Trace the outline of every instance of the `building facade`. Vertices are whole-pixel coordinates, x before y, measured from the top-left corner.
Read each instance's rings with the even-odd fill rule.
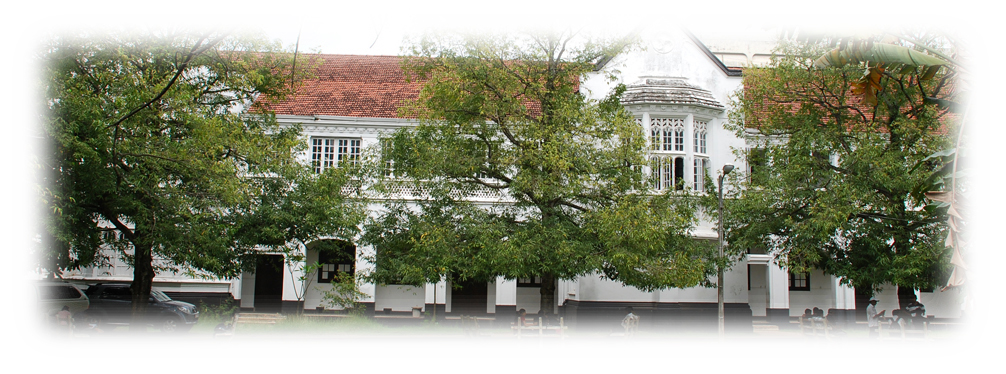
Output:
[[[715,181],[724,165],[730,163],[745,171],[747,164],[733,152],[748,147],[747,140],[726,129],[732,96],[742,88],[742,69],[725,65],[722,60],[730,51],[712,52],[692,34],[671,32],[644,35],[645,49],[616,57],[607,65],[627,87],[622,101],[648,138],[649,167],[645,170],[654,190],[690,188],[703,191],[706,175]],[[405,79],[398,56],[316,55],[321,60],[315,77],[288,100],[270,104],[280,124],[301,126],[307,149],[300,157],[319,171],[361,158],[366,150],[380,148],[380,136],[415,124],[415,120],[400,116],[398,108],[418,95],[420,85]],[[243,311],[288,312],[300,308],[313,313],[327,308],[321,299],[336,272],[363,271],[371,267],[362,257],[374,249],[329,238],[305,245],[306,262],[324,264],[309,286],[300,281],[299,267],[290,268],[280,253],[261,253],[255,271],[243,273],[238,279],[217,281],[196,279],[176,274],[158,274],[153,284],[178,298],[234,298]],[[772,255],[755,253],[746,255],[725,273],[725,300],[728,331],[751,331],[752,319],[762,318],[783,323],[816,306],[853,323],[856,310],[865,308],[865,300],[834,277],[819,271],[795,275],[773,263]],[[716,328],[717,289],[698,287],[647,292],[593,274],[558,282],[554,310],[572,326],[608,326],[619,321],[627,306],[641,317],[640,327],[662,329]],[[363,284],[361,290],[369,296],[362,300],[370,316],[401,315],[436,311],[440,316],[483,315],[510,322],[519,308],[533,315],[539,311],[540,279],[499,279],[483,284],[452,285],[445,282],[416,286]],[[67,274],[67,278],[79,283],[131,279],[131,272],[120,260],[110,267],[90,268]],[[918,292],[929,313],[940,318],[957,318],[961,314],[955,293]],[[600,98],[615,84],[599,77],[584,77],[580,90],[589,97]],[[697,240],[717,240],[715,220],[705,216],[692,233]],[[898,309],[895,286],[881,292],[879,309]],[[481,204],[498,203],[497,196],[475,196]],[[383,208],[379,200],[369,204],[374,215]],[[408,199],[408,191],[402,191],[399,198]]]

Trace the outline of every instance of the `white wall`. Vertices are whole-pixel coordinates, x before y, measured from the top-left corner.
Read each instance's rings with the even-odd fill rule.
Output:
[[[678,302],[717,302],[716,288],[694,287],[683,289],[676,288],[645,292],[631,286],[627,286],[619,282],[609,280],[595,274],[577,278],[578,290],[576,300],[587,301],[620,301],[673,303]],[[748,303],[747,278],[747,271],[746,266],[738,265],[724,273],[724,300],[728,303]]]
[[[803,314],[805,309],[820,308],[826,312],[830,308],[836,308],[835,291],[833,287],[833,278],[821,271],[817,270],[810,272],[810,291],[789,291],[790,311],[790,316],[799,316]]]
[[[541,303],[540,288],[538,287],[516,287],[516,305],[517,310],[524,309],[528,315],[539,313]]]
[[[960,291],[954,290],[950,290],[941,292],[937,289],[932,292],[915,292],[919,298],[919,302],[925,306],[927,316],[931,315],[937,318],[957,318],[961,317],[961,304],[964,299],[964,295]],[[877,307],[878,310],[886,310],[886,316],[890,317],[892,311],[899,308],[897,292],[897,287],[892,285],[884,285],[879,293],[876,293],[874,297],[879,300]]]
[[[419,287],[403,285],[387,285],[385,286],[376,286],[374,295],[375,303],[375,311],[381,312],[386,308],[390,308],[396,312],[403,312],[410,311],[414,308],[424,308],[426,293],[426,287]]]
[[[766,310],[768,306],[767,266],[760,264],[752,264],[750,267],[750,281],[749,300],[749,304],[752,311],[752,316],[756,316],[763,317],[767,315]],[[747,266],[743,264],[738,264],[738,266]]]

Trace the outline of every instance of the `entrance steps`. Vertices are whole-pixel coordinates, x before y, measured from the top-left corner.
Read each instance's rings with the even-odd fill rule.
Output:
[[[759,321],[752,321],[753,332],[757,333],[762,332],[775,332],[779,331],[779,325],[771,324],[767,322]]]
[[[234,325],[245,324],[275,324],[281,321],[286,320],[286,316],[278,313],[236,313],[234,320]]]

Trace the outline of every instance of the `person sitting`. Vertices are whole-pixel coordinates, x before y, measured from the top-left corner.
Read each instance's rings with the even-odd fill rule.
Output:
[[[810,321],[811,325],[815,330],[819,328],[824,330],[825,326],[825,321],[823,312],[824,311],[817,307],[814,307],[811,313]]]
[[[64,305],[60,311],[55,314],[55,318],[57,326],[61,329],[68,330],[72,329],[72,318],[69,306]]]
[[[906,317],[911,321],[911,327],[916,329],[921,328],[926,319],[924,305],[917,300],[913,300],[906,306],[905,311],[907,315]]]
[[[626,315],[621,322],[621,326],[625,329],[625,335],[633,335],[638,326],[639,316],[633,313],[633,307],[628,307]]]
[[[528,326],[528,324],[526,320],[526,314],[527,314],[525,309],[521,308],[517,313],[517,322],[519,327]]]
[[[540,309],[538,313],[536,322],[540,322],[543,326],[545,326],[549,325],[548,315],[546,315],[544,309]]]

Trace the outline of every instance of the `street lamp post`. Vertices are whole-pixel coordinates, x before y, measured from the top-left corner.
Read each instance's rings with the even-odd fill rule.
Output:
[[[724,277],[722,263],[724,255],[723,242],[723,182],[724,178],[734,167],[732,164],[728,163],[723,166],[721,175],[718,178],[718,213],[719,217],[718,224],[718,250],[717,273],[717,293],[718,315],[718,332],[720,337],[723,338],[725,329],[724,304],[724,298],[723,289]]]

